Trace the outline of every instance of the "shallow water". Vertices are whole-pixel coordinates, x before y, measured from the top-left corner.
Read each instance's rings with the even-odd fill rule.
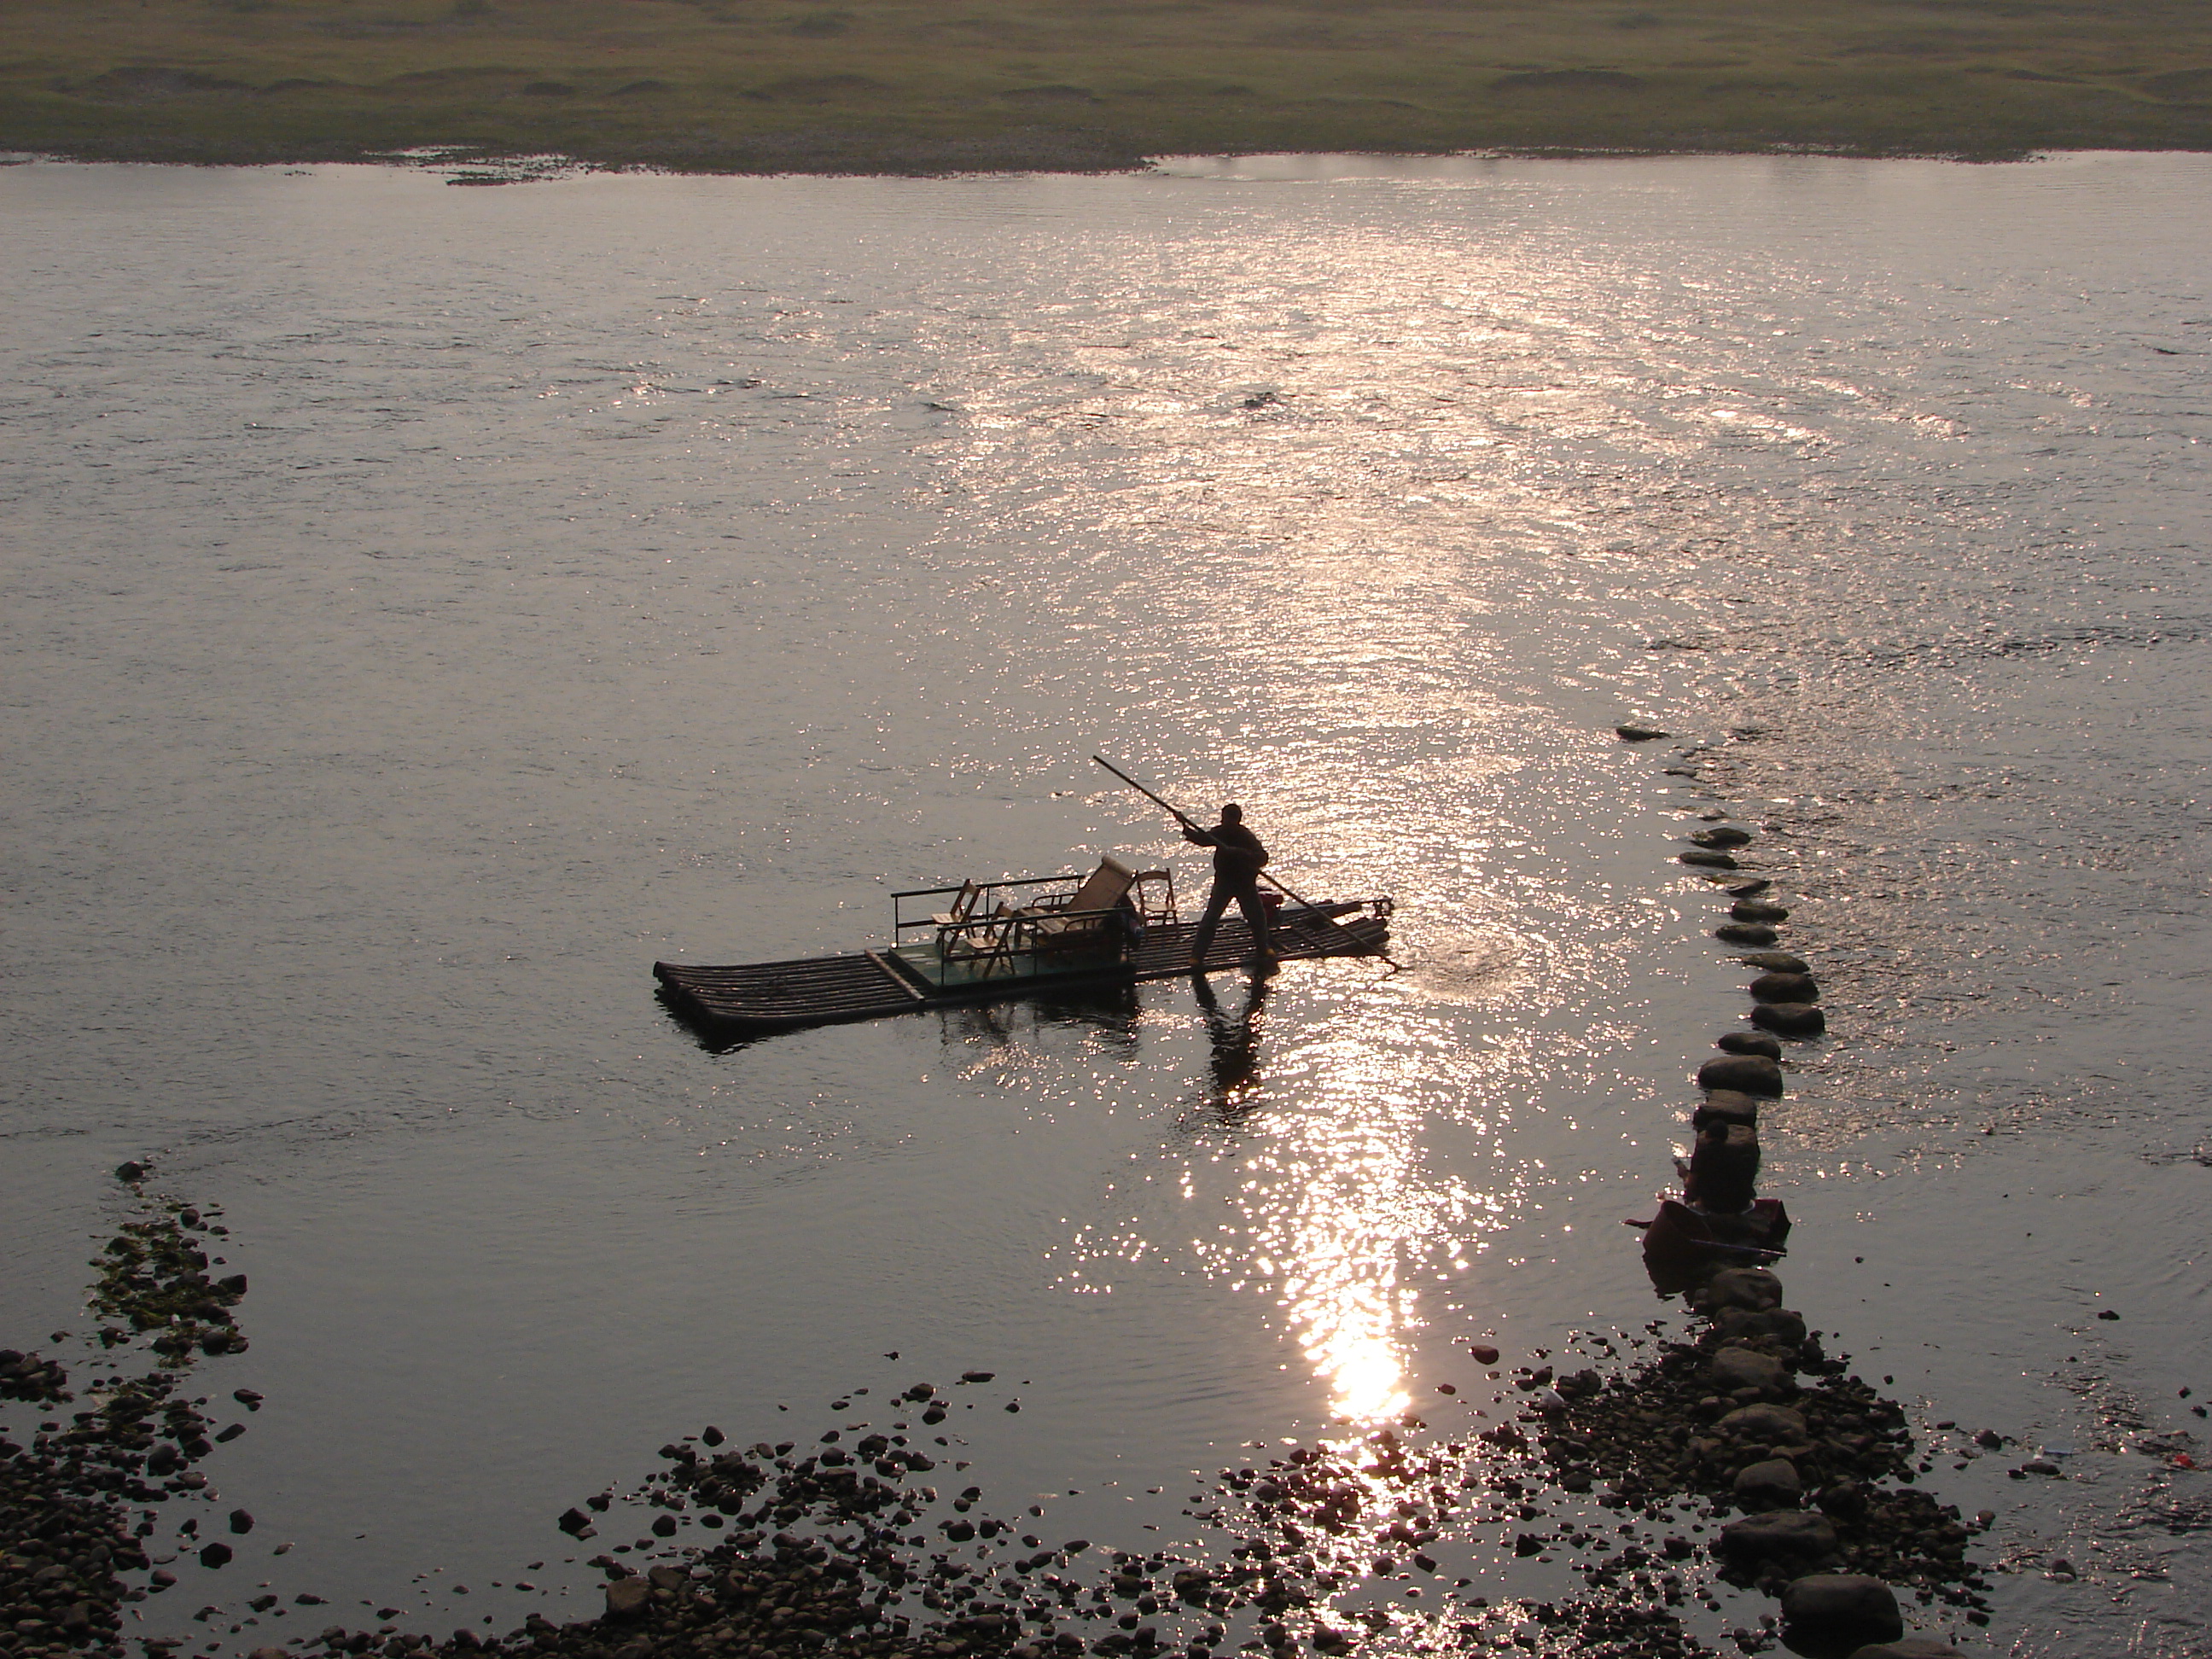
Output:
[[[1767,1183],[1799,1218],[1790,1300],[1936,1419],[2079,1448],[2064,1483],[2008,1483],[1994,1457],[1927,1477],[1942,1500],[2000,1510],[1996,1641],[2019,1654],[2208,1652],[2203,1479],[2127,1449],[2212,1389],[2204,1272],[2212,1116],[2191,1039],[2203,951],[2212,161],[2138,155],[1997,168],[1760,159],[1603,162],[1187,161],[1142,178],[926,181],[596,178],[459,191],[416,172],[5,169],[7,570],[8,1340],[78,1327],[83,1255],[123,1212],[107,1168],[149,1155],[171,1190],[228,1207],[253,1351],[207,1370],[270,1401],[210,1473],[296,1550],[267,1568],[277,1587],[513,1623],[533,1600],[485,1586],[555,1551],[551,1516],[710,1420],[744,1441],[816,1425],[842,1391],[994,1369],[1024,1407],[958,1423],[993,1498],[1054,1493],[1048,1525],[1106,1540],[1178,1526],[1176,1478],[1250,1441],[1342,1430],[1477,1379],[1460,1342],[1489,1331],[1515,1356],[1657,1312],[1620,1218],[1649,1210],[1707,1042],[1746,1008],[1705,886],[1668,863],[1682,811],[1718,805],[1754,826],[1834,1022],[1766,1130]],[[702,1049],[655,1004],[648,966],[842,950],[884,932],[890,889],[1073,866],[1105,849],[1200,866],[1085,758],[1100,748],[1194,804],[1241,799],[1302,891],[1397,894],[1403,975],[1312,963],[1204,1007],[1173,982],[1106,1003],[930,1016]],[[246,1589],[197,1570],[146,1627]],[[1611,726],[1650,716],[1680,741],[1630,750]]]

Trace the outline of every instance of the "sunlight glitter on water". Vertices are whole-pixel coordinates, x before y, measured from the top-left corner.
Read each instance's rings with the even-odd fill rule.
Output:
[[[1327,1389],[1331,1417],[1358,1426],[1395,1419],[1411,1407],[1406,1358],[1408,1334],[1425,1320],[1421,1281],[1458,1281],[1509,1202],[1504,1192],[1482,1192],[1461,1172],[1437,1166],[1424,1147],[1440,1115],[1459,1118],[1431,1078],[1443,1058],[1419,1043],[1377,1042],[1372,1025],[1361,1033],[1320,1034],[1294,1048],[1255,1082],[1259,1091],[1296,1094],[1299,1109],[1283,1117],[1266,1144],[1239,1162],[1224,1206],[1237,1219],[1192,1241],[1194,1252],[1212,1276],[1272,1296],[1305,1364]]]
[[[0,398],[27,463],[8,503],[23,779],[9,810],[21,1092],[22,1240],[98,1207],[98,1164],[161,1147],[257,1238],[255,1359],[276,1413],[231,1454],[235,1495],[301,1529],[295,1588],[367,1596],[437,1552],[475,1572],[679,1425],[775,1429],[774,1401],[877,1364],[1020,1366],[1035,1392],[977,1455],[1043,1490],[1240,1440],[1436,1405],[1474,1328],[1520,1354],[1553,1340],[1561,1310],[1642,1305],[1616,1219],[1661,1178],[1692,1052],[1741,1010],[1664,869],[1655,757],[1624,757],[1611,725],[1650,714],[1730,754],[1802,854],[1802,921],[1856,1030],[1796,1086],[1767,1149],[1776,1182],[1893,1128],[1932,1164],[1950,1119],[2074,1126],[2057,1145],[2124,1195],[2142,1179],[2136,1136],[2197,1145],[2195,1120],[2139,1129],[2143,1100],[2202,1102],[2187,996],[2201,904],[2202,638],[2202,158],[1990,169],[1774,161],[1480,166],[1458,184],[1296,191],[1163,179],[957,183],[605,179],[470,193],[397,179],[9,168],[12,357]],[[1306,891],[1397,894],[1402,976],[1302,964],[1259,1018],[1162,985],[1117,1006],[848,1030],[705,1055],[659,1018],[644,965],[852,948],[881,890],[1158,838],[1077,775],[1105,736],[1191,805],[1241,797]],[[1971,1308],[1943,1294],[1979,1241],[1931,1206],[1912,1256],[1858,1273],[1838,1217],[1805,1216],[1792,1291],[1884,1328],[1890,1367],[1947,1401],[2028,1374],[2051,1298],[1992,1243]],[[1929,1177],[1887,1145],[1850,1154],[1899,1193]],[[2162,1245],[2122,1274],[2074,1228],[2148,1303],[2173,1275]],[[453,1475],[450,1491],[390,1476],[392,1444]],[[75,1238],[23,1287],[74,1291]],[[1985,1219],[2027,1183],[2011,1176],[1959,1202]]]

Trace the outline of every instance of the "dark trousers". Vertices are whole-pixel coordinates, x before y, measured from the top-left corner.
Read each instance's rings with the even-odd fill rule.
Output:
[[[1262,901],[1255,881],[1236,885],[1216,878],[1193,942],[1193,957],[1203,957],[1210,950],[1220,921],[1233,902],[1252,930],[1256,955],[1272,955],[1270,942],[1271,927],[1267,910]]]

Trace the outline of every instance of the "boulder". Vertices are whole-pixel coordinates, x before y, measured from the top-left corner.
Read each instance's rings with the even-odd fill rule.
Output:
[[[1762,1055],[1733,1054],[1705,1062],[1696,1075],[1698,1087],[1709,1091],[1729,1091],[1765,1097],[1779,1097],[1784,1092],[1783,1075],[1776,1060]]]
[[[1790,912],[1788,908],[1768,902],[1753,899],[1740,899],[1731,905],[1729,913],[1732,920],[1743,922],[1778,923],[1789,920]]]
[[[1808,1333],[1802,1315],[1778,1308],[1756,1311],[1738,1308],[1720,1310],[1715,1322],[1724,1340],[1751,1340],[1771,1338],[1794,1348],[1803,1344]]]
[[[1701,1133],[1711,1124],[1756,1126],[1759,1102],[1753,1097],[1739,1091],[1722,1090],[1711,1091],[1693,1112],[1692,1128]]]
[[[1814,1003],[1820,1000],[1818,983],[1809,975],[1783,972],[1767,972],[1755,979],[1748,989],[1755,1000],[1764,1003]]]
[[[1726,943],[1742,945],[1762,946],[1774,944],[1778,937],[1774,927],[1763,924],[1731,922],[1714,929],[1714,937]]]
[[[1918,1637],[1905,1637],[1899,1640],[1864,1646],[1851,1652],[1847,1659],[1960,1659],[1961,1650],[1939,1639]]]
[[[1765,1267],[1725,1268],[1713,1275],[1692,1299],[1698,1310],[1711,1316],[1726,1308],[1740,1308],[1757,1311],[1781,1306],[1784,1288],[1778,1276]]]
[[[1685,1186],[1685,1198],[1696,1207],[1733,1215],[1748,1208],[1756,1195],[1756,1180],[1761,1158],[1756,1128],[1746,1123],[1717,1121],[1707,1123],[1698,1133]]]
[[[1747,966],[1765,971],[1800,973],[1809,973],[1809,965],[1802,958],[1790,953],[1770,951],[1744,952],[1736,958]]]
[[[653,1587],[647,1580],[640,1577],[625,1577],[608,1583],[605,1591],[606,1616],[611,1619],[632,1619],[642,1614],[649,1604]]]
[[[1903,1636],[1904,1626],[1896,1599],[1889,1587],[1876,1578],[1854,1574],[1818,1574],[1796,1579],[1783,1590],[1780,1599],[1786,1639],[1794,1649],[1819,1659],[1842,1659],[1870,1643],[1895,1641]]]
[[[1796,1466],[1785,1458],[1772,1458],[1747,1465],[1737,1473],[1732,1484],[1735,1497],[1748,1507],[1767,1510],[1797,1509],[1803,1492]]]
[[[1773,885],[1770,878],[1754,878],[1729,885],[1727,890],[1732,897],[1748,898],[1766,891]]]
[[[1723,1415],[1716,1426],[1722,1434],[1732,1439],[1769,1445],[1804,1443],[1808,1431],[1803,1414],[1789,1407],[1760,1402],[1740,1407]]]
[[[1692,848],[1678,854],[1678,860],[1686,866],[1713,870],[1733,871],[1739,867],[1737,860],[1725,852],[1703,848]]]
[[[1716,849],[1734,849],[1747,845],[1753,838],[1749,833],[1735,826],[1725,824],[1717,824],[1692,833],[1688,838],[1694,845]]]
[[[1816,1500],[1818,1508],[1832,1518],[1849,1523],[1856,1522],[1864,1516],[1869,1507],[1866,1492],[1855,1481],[1844,1479],[1834,1482],[1820,1490]]]
[[[1738,1054],[1758,1055],[1778,1061],[1781,1051],[1779,1043],[1771,1036],[1756,1033],[1731,1031],[1717,1039],[1716,1046],[1729,1053]]]
[[[1753,1023],[1780,1036],[1798,1039],[1820,1036],[1826,1030],[1825,1013],[1816,1003],[1772,1002],[1758,1004],[1751,1016]]]
[[[1726,1394],[1751,1388],[1769,1394],[1784,1392],[1791,1385],[1788,1370],[1779,1360],[1750,1347],[1724,1346],[1715,1352],[1706,1370],[1715,1389]]]
[[[1835,1556],[1838,1546],[1835,1527],[1824,1516],[1800,1510],[1784,1510],[1742,1518],[1723,1526],[1718,1545],[1723,1555],[1744,1564],[1775,1564],[1787,1569],[1816,1566]]]
[[[1664,730],[1642,724],[1628,723],[1615,726],[1616,736],[1625,742],[1639,743],[1663,739],[1672,735]]]

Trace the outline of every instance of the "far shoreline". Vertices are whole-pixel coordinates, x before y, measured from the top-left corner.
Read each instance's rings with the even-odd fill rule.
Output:
[[[319,146],[304,153],[177,153],[167,146],[0,149],[0,168],[27,166],[155,167],[201,169],[360,167],[447,174],[447,184],[466,186],[505,186],[594,174],[663,177],[952,179],[1036,176],[1104,177],[1172,173],[1177,164],[1254,162],[1276,157],[1395,163],[1770,160],[1936,162],[1965,167],[2008,167],[2092,155],[2212,155],[2212,146],[2041,146],[2019,149],[1822,148],[1777,144],[1764,146],[1644,149],[1568,145],[1430,149],[1263,148],[1154,152],[1125,157],[1057,155],[955,159],[927,146],[907,156],[887,151],[863,158],[835,152],[727,160],[723,165],[675,164],[668,159],[541,151],[500,151],[426,146],[413,153],[368,147],[349,150]]]
[[[2061,150],[2212,150],[2212,12],[2177,15],[2153,0],[2114,0],[2090,19],[2047,9],[1981,8],[1964,20],[1901,0],[1708,0],[1665,11],[1626,0],[1504,0],[1474,11],[1409,0],[1144,0],[1081,8],[1004,0],[952,9],[922,0],[845,0],[836,9],[790,12],[736,0],[626,0],[617,16],[582,0],[18,0],[0,79],[0,149],[76,161],[234,166],[375,162],[432,149],[488,166],[558,156],[577,167],[744,175],[1080,173],[1133,171],[1158,156],[1302,153],[1553,159],[1753,154],[1996,162]]]

